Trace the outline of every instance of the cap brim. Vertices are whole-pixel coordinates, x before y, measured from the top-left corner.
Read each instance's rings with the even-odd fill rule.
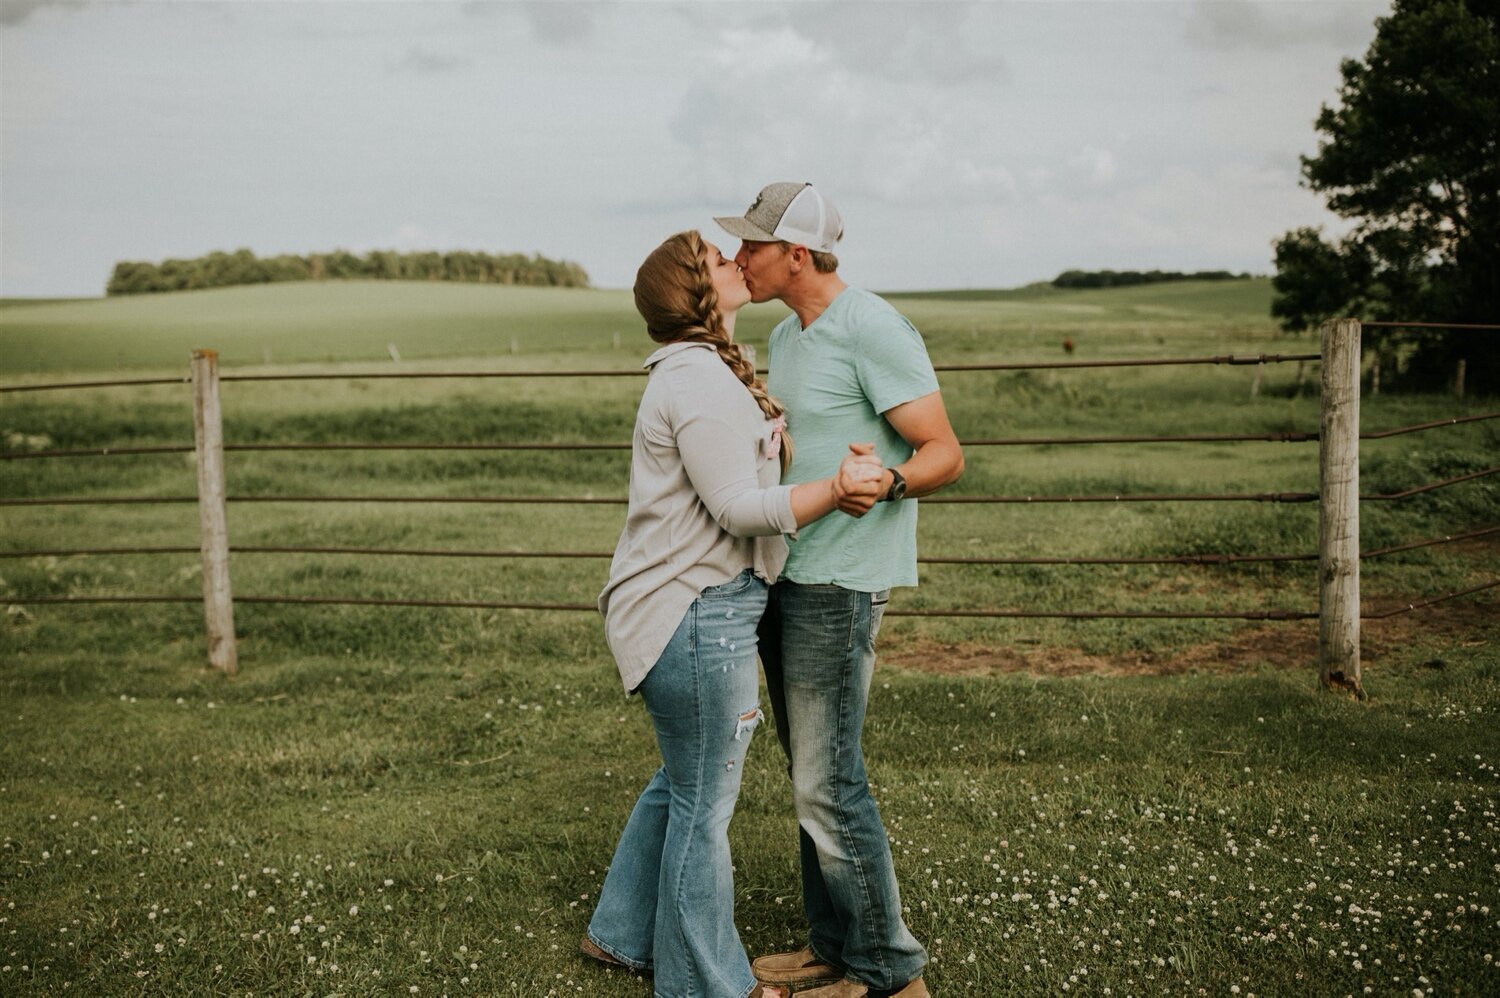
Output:
[[[731,217],[715,217],[713,221],[730,234],[745,241],[770,242],[778,242],[779,238],[754,225],[740,215]]]

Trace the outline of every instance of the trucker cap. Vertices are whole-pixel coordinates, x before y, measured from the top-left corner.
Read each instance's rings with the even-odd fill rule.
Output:
[[[765,186],[742,217],[716,217],[715,222],[732,235],[746,241],[765,242],[784,241],[805,246],[818,252],[831,252],[843,234],[841,218],[833,205],[808,183],[780,182]]]

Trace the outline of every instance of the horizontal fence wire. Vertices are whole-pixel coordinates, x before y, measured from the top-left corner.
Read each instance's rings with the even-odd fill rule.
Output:
[[[1318,619],[1318,611],[1273,610],[1257,611],[1045,611],[978,609],[971,610],[941,609],[916,609],[912,610],[886,609],[885,617],[1020,619],[1229,619],[1259,621],[1285,621]]]
[[[1280,610],[1252,611],[1113,611],[1080,610],[1044,611],[1000,609],[889,609],[886,617],[1021,619],[1232,619],[1256,621],[1293,621],[1318,619],[1318,611]],[[595,603],[545,603],[502,601],[392,599],[367,597],[273,596],[235,595],[235,602],[249,604],[318,605],[514,610],[545,610],[598,612]],[[193,604],[202,602],[202,596],[149,595],[133,596],[92,595],[8,597],[4,601],[12,605],[112,604]],[[1500,586],[1500,578],[1486,583],[1409,603],[1381,612],[1362,613],[1360,618],[1380,620]]]
[[[223,450],[227,452],[372,451],[549,451],[628,450],[633,446],[629,442],[609,443],[568,442],[536,443],[452,443],[430,442],[377,443],[355,442],[331,442],[325,443],[225,444]],[[137,447],[109,447],[69,450],[0,453],[0,460],[16,460],[32,458],[111,457],[115,456],[195,453],[192,445],[161,445]]]
[[[1219,565],[1249,563],[1308,562],[1319,559],[1316,553],[1303,554],[1212,554],[1124,557],[978,557],[918,556],[918,564],[973,565],[1093,566],[1166,565]],[[297,554],[515,559],[610,559],[614,553],[606,551],[542,551],[471,549],[390,548],[343,546],[232,545],[229,550],[235,554]],[[23,558],[142,554],[195,554],[201,551],[197,545],[96,548],[59,548],[24,550],[0,550],[0,558]],[[1471,531],[1362,551],[1360,557],[1364,559],[1478,538],[1500,532],[1500,524]]]
[[[644,368],[618,370],[504,371],[394,371],[327,373],[221,374],[219,382],[307,381],[325,380],[479,379],[585,377],[642,377],[648,373]],[[1315,361],[1320,360],[1320,354],[1293,354],[1223,355],[1203,357],[987,364],[961,364],[933,365],[937,373],[961,372],[1204,365],[1238,365]],[[176,377],[84,382],[47,383],[0,386],[0,393],[191,383],[190,375]],[[756,373],[767,374],[766,369],[758,369]]]
[[[1488,420],[1500,418],[1500,413],[1485,413],[1468,416],[1456,417],[1420,424],[1381,431],[1362,431],[1359,439],[1381,439],[1455,425]]]
[[[173,377],[129,379],[102,381],[27,384],[0,386],[0,393],[17,393],[37,391],[64,390],[76,389],[81,390],[118,387],[130,387],[171,384],[176,385],[192,383],[190,374]]]
[[[231,545],[230,552],[237,554],[334,554],[433,557],[536,559],[605,559],[613,557],[612,552],[595,552],[439,549],[403,548],[379,548],[344,546]],[[199,546],[175,545],[159,546],[96,548],[66,548],[10,551],[0,551],[0,558],[51,557],[86,555],[153,554],[173,554],[200,553]]]
[[[921,503],[947,505],[1136,502],[1234,502],[1308,503],[1318,500],[1318,493],[1296,492],[1212,494],[1183,493],[1014,496],[1008,495],[972,496],[930,496],[921,498]],[[627,505],[626,497],[481,496],[232,495],[228,495],[227,502],[349,503],[508,504],[552,504]],[[0,506],[48,506],[197,503],[197,496],[129,496],[0,498]],[[1361,501],[1399,500],[1500,473],[1500,465],[1393,493],[1360,494]]]
[[[1500,330],[1500,325],[1494,324],[1423,322],[1416,322],[1361,320],[1361,327],[1366,328],[1424,328],[1447,329],[1476,330]]]
[[[1360,500],[1400,500],[1439,489],[1493,475],[1500,472],[1500,467],[1493,467],[1444,480],[1415,487],[1398,492],[1385,494],[1361,495]]]
[[[1500,586],[1500,578],[1467,588],[1405,604],[1380,613],[1361,614],[1362,619],[1385,619],[1434,605],[1452,599],[1473,594]]]
[[[562,451],[629,450],[632,445],[627,442],[494,442],[476,443],[426,442],[293,442],[225,444],[225,452],[374,451]],[[1319,441],[1319,431],[1279,431],[1261,434],[1119,435],[1088,437],[1033,437],[960,440],[960,445],[966,447],[992,446],[1079,445],[1146,443],[1299,442]],[[0,452],[0,460],[99,457],[194,453],[194,446],[184,444],[9,452]],[[1378,431],[1361,431],[1360,439],[1381,439],[1456,425],[1500,418],[1500,412],[1458,417]]]
[[[600,498],[565,495],[229,495],[224,499],[230,503],[436,503],[536,504],[540,506],[625,506],[625,498]],[[0,498],[0,506],[129,506],[133,504],[152,504],[197,503],[197,495],[102,495],[99,497],[29,498]]]
[[[963,364],[935,365],[934,370],[940,373],[949,372],[1043,370],[1151,366],[1218,365],[1239,365],[1316,361],[1321,359],[1320,353],[1304,354],[1217,355],[1208,357],[992,364]],[[365,380],[414,379],[601,377],[639,377],[647,373],[642,369],[616,370],[440,372],[379,372],[276,374],[222,374],[221,382],[244,381]],[[98,381],[26,384],[0,386],[0,394],[57,390],[109,388],[191,383],[191,376],[182,376]],[[1500,330],[1500,325],[1484,324],[1381,321],[1361,321],[1362,328],[1420,328],[1478,330]]]
[[[928,556],[919,557],[917,562],[929,564],[981,565],[1080,566],[1221,565],[1266,563],[1316,562],[1320,556],[1315,553],[1299,554],[1214,554],[1123,557],[1001,557],[995,558]],[[1363,560],[1433,546],[1463,541],[1500,533],[1500,526],[1493,526],[1473,531],[1362,551],[1359,556]],[[185,551],[197,551],[195,547]]]
[[[1267,611],[1035,611],[1013,610],[907,610],[889,609],[885,616],[927,617],[1047,618],[1102,619],[1217,619],[1284,620],[1314,619],[1319,615],[1314,611],[1271,610]],[[289,604],[435,608],[599,611],[595,603],[523,603],[504,601],[439,600],[425,599],[389,599],[365,597],[271,596],[246,596],[235,594],[235,604]],[[7,602],[20,605],[139,603],[202,603],[202,596],[149,595],[145,596],[69,596],[5,598]]]
[[[1322,359],[1319,353],[1305,354],[1279,354],[1217,355],[1202,357],[1038,362],[987,363],[934,365],[934,370],[939,373],[962,372],[1116,368],[1137,367],[1213,365],[1241,366],[1278,363],[1317,361]]]

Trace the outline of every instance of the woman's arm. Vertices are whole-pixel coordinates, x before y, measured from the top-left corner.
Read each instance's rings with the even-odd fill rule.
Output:
[[[788,533],[835,510],[842,495],[873,494],[880,485],[880,460],[867,448],[849,454],[834,477],[792,486],[760,487],[752,446],[745,438],[745,428],[724,413],[723,400],[698,398],[698,393],[688,389],[675,398],[674,437],[688,478],[710,514],[725,531],[737,537],[761,536]]]

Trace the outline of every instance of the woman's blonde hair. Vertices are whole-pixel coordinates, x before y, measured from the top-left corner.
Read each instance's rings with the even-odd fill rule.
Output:
[[[731,341],[724,327],[707,260],[707,245],[697,231],[689,230],[671,236],[647,257],[639,269],[633,289],[636,308],[646,322],[648,334],[656,343],[703,342],[712,345],[720,358],[747,388],[768,420],[782,417],[786,411],[779,401],[768,393],[764,381],[756,375],[753,350]],[[791,437],[783,430],[780,458],[783,473],[789,467],[792,455]]]

